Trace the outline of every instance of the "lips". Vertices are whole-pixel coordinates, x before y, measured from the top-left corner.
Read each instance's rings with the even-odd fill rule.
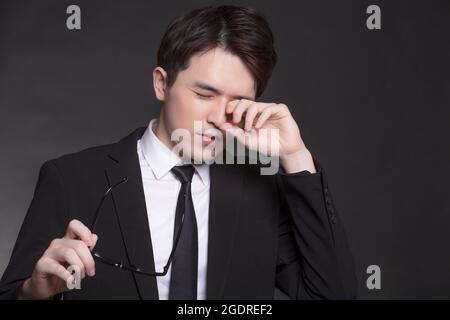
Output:
[[[209,144],[214,142],[215,141],[215,137],[211,135],[203,134],[199,134],[202,138],[202,142],[205,144]]]
[[[214,138],[214,135],[213,134],[209,134],[198,132],[194,133],[197,134],[203,137]]]

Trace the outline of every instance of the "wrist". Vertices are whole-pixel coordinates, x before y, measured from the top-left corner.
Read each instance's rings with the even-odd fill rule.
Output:
[[[308,149],[305,147],[293,153],[284,155],[280,155],[280,163],[286,173],[290,174],[291,173],[295,173],[303,171],[307,171],[311,173],[316,173],[317,171],[315,167],[313,159],[311,154]]]
[[[43,300],[47,299],[48,300],[52,298],[51,296],[49,297],[42,297],[36,290],[31,277],[26,280],[23,283],[20,289],[19,288],[18,299],[21,300]]]

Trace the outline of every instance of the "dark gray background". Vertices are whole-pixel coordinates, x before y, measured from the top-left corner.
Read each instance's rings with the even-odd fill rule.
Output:
[[[345,223],[356,259],[359,282],[359,297],[369,299],[450,298],[450,243],[448,233],[450,222],[449,186],[450,86],[449,76],[450,38],[450,1],[305,1],[261,1],[228,3],[253,4],[268,17],[275,35],[279,61],[262,101],[286,102],[298,122],[306,144],[325,167],[336,204]],[[45,160],[95,145],[114,142],[159,114],[159,107],[152,93],[151,75],[159,42],[167,24],[176,16],[187,10],[219,1],[2,1],[0,8],[0,275],[4,271],[23,218],[30,203],[40,167]],[[66,27],[66,7],[77,3],[82,9],[82,31],[69,31]],[[382,12],[382,30],[370,31],[366,28],[366,7],[371,4],[380,5]],[[380,265],[382,273],[381,290],[367,290],[366,285],[366,267],[372,264]]]

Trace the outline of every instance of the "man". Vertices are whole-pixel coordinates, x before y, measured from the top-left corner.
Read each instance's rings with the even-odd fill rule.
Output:
[[[48,161],[41,168],[37,187],[0,286],[0,297],[7,299],[47,299],[52,298],[85,299],[272,299],[276,287],[293,299],[343,299],[357,296],[354,264],[342,224],[334,206],[323,170],[306,147],[297,124],[285,104],[256,102],[266,86],[277,59],[273,44],[273,36],[266,19],[249,7],[221,6],[195,10],[176,19],[167,29],[158,52],[158,66],[152,71],[155,96],[162,104],[159,118],[151,120],[147,128],[139,128],[117,143],[96,147]],[[262,145],[276,145],[265,154],[278,159],[281,168],[273,175],[261,174],[262,164],[246,162],[220,163],[216,161],[235,149],[216,154],[211,146],[221,145],[220,133],[231,135],[252,151],[263,151]],[[178,144],[174,138],[179,130],[189,135]],[[262,133],[268,130],[277,132],[269,137]],[[173,151],[181,145],[182,152]]]

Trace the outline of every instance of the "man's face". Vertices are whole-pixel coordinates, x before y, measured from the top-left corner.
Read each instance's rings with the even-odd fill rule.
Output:
[[[223,50],[222,48],[215,48],[204,53],[200,53],[191,57],[189,67],[179,73],[172,87],[162,90],[166,72],[160,68],[156,68],[153,75],[156,95],[159,100],[163,101],[163,107],[156,134],[171,150],[179,141],[171,141],[171,134],[177,129],[185,129],[191,136],[190,146],[185,145],[191,153],[191,159],[198,161],[202,159],[206,161],[212,158],[206,147],[211,149],[217,141],[209,143],[203,139],[202,134],[210,133],[215,130],[223,123],[227,121],[225,110],[227,104],[231,101],[243,98],[255,101],[255,82],[251,74],[239,57]],[[194,127],[194,121],[198,121],[202,125]]]

